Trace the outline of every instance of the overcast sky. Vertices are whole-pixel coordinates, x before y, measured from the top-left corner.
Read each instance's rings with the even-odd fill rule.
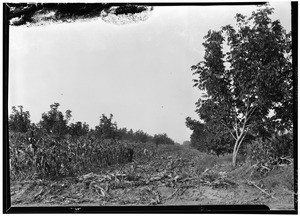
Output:
[[[235,25],[235,13],[250,15],[256,6],[183,6],[169,7],[155,7],[147,21],[123,25],[116,25],[104,22],[100,19],[88,22],[79,22],[68,24],[54,24],[37,27],[10,27],[9,102],[9,110],[12,106],[23,105],[25,110],[30,111],[32,122],[38,122],[41,118],[41,114],[48,111],[50,104],[57,102],[61,104],[60,109],[63,113],[69,108],[72,112],[72,122],[80,121],[88,123],[92,128],[99,124],[99,117],[103,114],[113,114],[118,126],[136,130],[140,129],[152,135],[159,133],[167,133],[174,141],[182,143],[190,138],[191,131],[185,127],[185,118],[189,116],[198,119],[195,110],[195,103],[200,96],[200,91],[193,87],[192,76],[190,66],[201,61],[204,54],[203,37],[210,29],[219,30],[221,26],[229,24]],[[274,19],[279,19],[285,28],[290,31],[291,10],[289,2],[270,3],[275,8]]]

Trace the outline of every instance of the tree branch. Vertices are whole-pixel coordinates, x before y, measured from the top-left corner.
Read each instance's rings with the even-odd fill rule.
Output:
[[[234,128],[236,132],[236,137],[239,137],[238,130],[237,116],[235,116],[234,120],[235,118],[235,127]]]
[[[248,101],[247,104],[247,106],[244,120],[242,129],[244,132],[246,125],[246,124],[255,110],[256,110],[257,106],[254,106],[250,108],[249,96],[247,100]]]
[[[242,136],[242,137],[239,143],[238,144],[237,149],[236,147],[237,152],[238,150],[240,147],[240,146],[244,139],[246,135],[246,134],[245,132]]]
[[[253,106],[250,110],[248,114],[250,117],[252,115],[257,108],[257,106]]]
[[[232,133],[230,128],[222,121],[221,122],[228,130],[234,139],[237,140],[237,136],[236,138],[233,133]]]

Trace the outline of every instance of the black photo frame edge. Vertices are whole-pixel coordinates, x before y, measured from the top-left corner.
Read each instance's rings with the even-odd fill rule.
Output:
[[[7,3],[3,3],[3,213],[174,213],[205,213],[211,214],[211,213],[256,214],[268,213],[273,214],[298,214],[298,187],[297,183],[298,159],[298,146],[294,144],[294,152],[296,152],[296,156],[294,160],[295,190],[294,199],[295,197],[295,210],[269,210],[268,206],[258,205],[244,205],[220,206],[216,205],[196,206],[127,206],[109,207],[75,206],[69,206],[63,207],[59,206],[47,207],[12,207],[10,197],[9,165],[8,126],[8,88],[9,84],[8,80],[9,76],[9,8]],[[292,15],[292,43],[294,81],[298,81],[298,35],[297,31],[298,23],[298,1],[291,1]],[[137,4],[144,4],[154,6],[188,6],[237,5],[253,5],[264,4],[267,2],[218,2],[196,3],[192,2],[180,3],[134,3]],[[294,108],[294,143],[297,143],[298,139],[297,133],[298,131],[298,103],[297,99],[298,93],[297,82],[293,82]],[[124,4],[126,3],[117,3],[117,5]]]

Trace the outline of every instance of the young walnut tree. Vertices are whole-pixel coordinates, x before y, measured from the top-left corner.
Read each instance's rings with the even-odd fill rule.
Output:
[[[218,31],[209,31],[205,38],[203,45],[205,49],[205,53],[204,60],[191,67],[193,74],[198,76],[193,80],[196,86],[203,92],[205,92],[204,97],[200,98],[196,104],[197,108],[196,111],[205,124],[215,125],[218,130],[228,131],[234,140],[233,155],[232,162],[235,167],[236,159],[238,151],[246,136],[251,135],[256,137],[265,135],[268,131],[290,130],[294,126],[292,125],[293,95],[293,83],[292,79],[293,75],[291,59],[291,33],[287,33],[278,20],[272,21],[269,16],[274,12],[272,8],[265,6],[259,8],[248,18],[240,14],[236,15],[236,27],[229,25],[223,27]]]

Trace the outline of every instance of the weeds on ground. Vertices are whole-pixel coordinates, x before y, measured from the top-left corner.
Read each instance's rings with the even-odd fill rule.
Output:
[[[196,166],[196,172],[199,176],[201,174],[206,170],[213,168],[217,162],[217,157],[213,155],[204,154],[203,156],[202,154],[202,157],[198,159]]]

